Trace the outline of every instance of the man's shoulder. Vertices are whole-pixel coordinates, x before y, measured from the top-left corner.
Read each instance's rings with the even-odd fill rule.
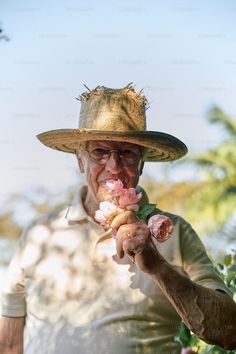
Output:
[[[64,207],[62,208],[58,208],[51,211],[42,215],[37,218],[33,219],[28,225],[25,230],[26,233],[36,228],[41,226],[50,228],[56,225],[68,224],[67,223],[67,221],[66,216],[68,211],[68,207]]]

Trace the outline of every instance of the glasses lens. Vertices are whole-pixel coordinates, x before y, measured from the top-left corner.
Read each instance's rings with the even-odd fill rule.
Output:
[[[103,148],[96,148],[89,152],[90,157],[96,162],[100,164],[105,164],[109,158],[112,152],[117,152],[122,162],[126,165],[131,165],[135,164],[139,160],[141,156],[140,151],[134,151],[130,149],[118,150],[111,150]]]
[[[108,149],[101,148],[97,148],[95,149],[90,152],[89,153],[91,158],[98,162],[102,161],[101,162],[103,163],[103,161],[106,162],[106,159],[107,161],[110,155],[110,150]]]
[[[120,150],[119,153],[120,158],[125,161],[126,164],[129,165],[135,164],[139,159],[140,157],[140,153],[134,151],[129,149],[124,149],[126,150]]]

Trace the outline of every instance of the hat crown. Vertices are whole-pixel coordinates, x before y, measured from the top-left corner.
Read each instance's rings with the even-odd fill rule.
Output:
[[[114,131],[114,130],[122,132],[135,131],[146,131],[146,116],[145,112],[147,103],[146,97],[140,92],[138,94],[130,84],[121,89],[114,89],[101,86],[96,87],[94,90],[84,93],[80,96],[81,104],[79,128],[107,131]]]

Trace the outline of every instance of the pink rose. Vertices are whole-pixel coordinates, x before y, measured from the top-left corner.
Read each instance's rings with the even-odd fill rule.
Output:
[[[118,196],[122,193],[124,188],[123,189],[123,184],[121,180],[114,180],[110,179],[106,181],[105,186],[106,191],[113,197]]]
[[[139,209],[139,207],[137,203],[142,199],[142,192],[141,192],[137,194],[135,188],[131,188],[127,189],[123,189],[123,190],[120,195],[118,202],[119,207],[129,210],[138,211]]]
[[[148,222],[148,227],[152,236],[158,240],[159,242],[163,242],[170,238],[173,230],[173,224],[171,220],[171,219],[164,215],[160,214],[156,214],[151,217]]]
[[[114,180],[110,179],[111,180],[107,180],[104,186],[102,186],[104,194],[103,192],[105,201],[104,201],[99,204],[99,209],[95,213],[95,220],[99,222],[105,229],[110,229],[112,236],[115,237],[117,230],[110,228],[111,223],[116,216],[126,210],[138,211],[139,207],[138,203],[142,198],[142,194],[141,192],[137,194],[135,188],[124,188],[122,181],[118,180]]]
[[[117,215],[121,212],[123,212],[124,211],[111,202],[107,201],[103,201],[105,202],[101,202],[99,208],[95,213],[95,220],[99,222],[104,228],[108,228],[110,225],[110,224],[116,215]]]

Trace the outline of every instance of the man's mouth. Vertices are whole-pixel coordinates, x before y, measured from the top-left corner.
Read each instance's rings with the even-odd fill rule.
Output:
[[[104,179],[100,181],[98,181],[98,185],[101,186],[105,185],[107,181],[111,180],[116,181],[120,180],[123,184],[126,189],[127,181],[121,178],[115,177],[116,178],[112,177],[110,177],[105,179]]]
[[[103,183],[104,186],[106,182],[110,180],[116,181],[120,180],[123,184],[123,187],[126,188],[127,188],[127,181],[121,178],[115,177],[117,178],[111,177],[113,178],[107,178]]]

